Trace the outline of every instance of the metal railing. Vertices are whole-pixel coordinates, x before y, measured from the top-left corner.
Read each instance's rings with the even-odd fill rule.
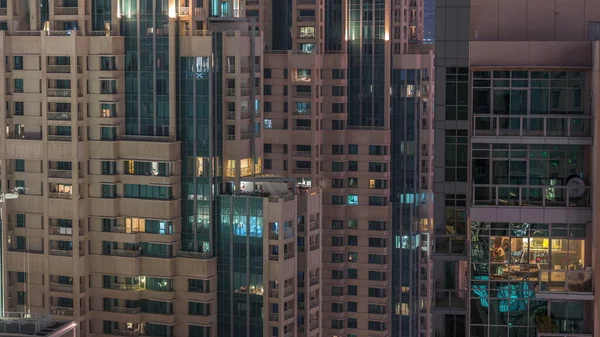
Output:
[[[590,203],[591,187],[584,187],[570,188],[566,186],[521,185],[487,185],[475,184],[473,187],[473,205],[515,206],[561,207],[590,207]]]
[[[48,88],[47,91],[47,95],[50,97],[70,97],[71,95],[71,89],[64,89],[52,88]]]
[[[72,137],[67,135],[48,135],[48,141],[71,141]]]
[[[272,321],[278,321],[279,319],[279,313],[275,313],[271,312],[270,314],[269,312],[269,320]]]
[[[169,137],[167,136],[161,136],[139,135],[122,135],[121,137],[120,135],[120,140],[129,141],[134,141],[153,142],[169,142]]]
[[[78,7],[55,7],[54,10],[54,15],[78,15]]]
[[[71,307],[51,306],[50,314],[54,315],[69,316],[73,316],[73,311],[75,310]]]
[[[592,116],[538,115],[525,115],[521,116],[509,115],[473,115],[473,136],[518,136],[541,137],[592,137]]]
[[[141,285],[139,284],[131,284],[117,283],[113,283],[111,286],[112,289],[119,290],[128,290],[137,291],[142,289]]]
[[[311,243],[310,246],[310,250],[312,251],[318,249],[319,249],[320,246],[318,242],[316,243]]]
[[[297,16],[297,21],[300,22],[315,22],[316,18],[315,16]]]
[[[309,327],[310,331],[312,331],[318,328],[319,326],[319,321],[317,320],[310,322]]]
[[[139,227],[131,228],[121,227],[117,226],[113,226],[112,228],[111,226],[111,232],[116,233],[138,233],[140,232],[140,228]]]
[[[292,309],[290,309],[284,312],[284,319],[287,319],[285,320],[292,318],[294,315],[294,310]]]
[[[294,294],[294,286],[289,286],[284,289],[284,296],[286,297],[291,295]]]
[[[140,313],[141,309],[140,307],[127,307],[115,306],[111,308],[112,313],[113,312],[127,314],[135,314]]]
[[[320,283],[319,277],[318,276],[316,277],[311,277],[310,280],[310,286],[312,286],[316,285]]]
[[[182,16],[186,16],[190,15],[190,8],[188,7],[180,7],[179,10],[179,15]]]
[[[279,296],[279,289],[270,289],[269,292],[269,297],[274,298],[278,298]]]
[[[51,249],[49,249],[49,255],[59,256],[72,257],[73,255],[73,251],[71,250]]]
[[[71,120],[71,112],[53,112],[49,111],[48,114],[48,120]]]
[[[290,259],[294,257],[294,251],[289,251],[291,252],[284,253],[284,260],[286,260]]]
[[[279,238],[279,232],[277,231],[270,231],[269,234],[269,238],[273,240],[278,240]]]
[[[183,251],[178,251],[177,254],[178,257],[192,258],[199,259],[208,259],[212,257],[210,253],[211,252],[201,252]]]
[[[71,71],[71,66],[69,65],[47,65],[47,73],[70,73]]]
[[[136,257],[140,256],[140,251],[136,249],[136,250],[113,249],[112,249],[111,248],[110,255],[116,256],[127,257]]]
[[[56,283],[50,283],[50,290],[53,291],[58,292],[73,293],[73,285]]]
[[[49,195],[50,198],[63,199],[72,199],[72,193],[62,192],[50,192]]]
[[[538,278],[539,282],[539,291],[544,291],[588,293],[594,293],[594,284],[593,269],[582,269],[580,270],[540,270]]]
[[[121,336],[131,336],[135,337],[140,336],[140,335],[139,331],[133,330],[117,329],[113,329],[111,332],[112,335]]]
[[[72,178],[72,172],[73,171],[69,170],[49,169],[48,173],[48,177],[55,178],[64,178],[68,179]]]
[[[279,261],[279,255],[273,254],[269,254],[269,260],[272,261]]]

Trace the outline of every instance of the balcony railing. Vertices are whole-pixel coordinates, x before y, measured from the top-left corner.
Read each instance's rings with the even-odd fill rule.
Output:
[[[311,151],[294,151],[293,154],[294,156],[303,157],[311,157],[312,153]]]
[[[209,259],[212,257],[210,252],[203,252],[183,251],[178,251],[177,256],[180,257],[190,258],[201,259]]]
[[[115,306],[116,307],[112,307],[111,310],[113,312],[127,314],[135,314],[140,313],[141,309],[140,307],[132,307],[134,308],[129,307],[125,307]]]
[[[319,321],[317,320],[310,322],[309,326],[310,330],[311,331],[312,331],[318,328],[319,326]]]
[[[298,16],[297,19],[298,22],[315,22],[315,16]]]
[[[542,116],[536,116],[526,115],[522,116],[506,115],[474,115],[473,122],[473,136],[521,136],[534,137],[591,137],[593,123],[590,116],[566,116],[562,115],[554,116],[550,115]]]
[[[270,289],[269,292],[269,297],[274,298],[278,298],[279,296],[279,289]]]
[[[47,65],[47,73],[70,73],[71,71],[71,66],[69,65]]]
[[[140,228],[139,227],[131,228],[121,227],[117,226],[113,226],[112,228],[111,226],[111,232],[116,233],[129,233],[127,234],[134,233],[138,233],[140,232]]]
[[[56,283],[50,283],[50,290],[53,291],[58,292],[73,293],[73,285]]]
[[[0,16],[6,16],[7,14],[7,8],[0,8]]]
[[[141,285],[137,284],[131,284],[117,283],[113,283],[111,286],[112,289],[119,290],[126,290],[137,291],[142,289]]]
[[[294,286],[289,286],[285,288],[284,292],[284,296],[286,297],[292,295],[294,292]]]
[[[561,207],[590,207],[590,187],[579,187],[571,188],[566,186],[520,185],[487,185],[475,184],[473,187],[473,205],[514,206]]]
[[[286,252],[284,255],[284,259],[286,260],[290,259],[294,257],[294,251],[289,251],[291,252]]]
[[[594,286],[593,269],[582,269],[580,270],[543,270],[539,271],[539,291],[560,292],[594,293]]]
[[[72,177],[72,172],[73,171],[69,170],[49,169],[48,173],[48,177],[55,178],[60,178],[71,179]]]
[[[136,257],[140,256],[140,251],[136,249],[136,250],[113,249],[112,249],[110,252],[110,255],[116,256],[127,257]]]
[[[58,235],[71,236],[73,232],[73,228],[69,227],[51,226],[49,226],[49,234],[54,235]],[[83,235],[84,233],[84,228],[80,227],[82,228],[79,228],[79,235]]]
[[[452,308],[461,309],[465,309],[468,299],[468,294],[466,290],[441,290],[437,289],[434,293],[433,300],[433,308],[441,308],[448,309]]]
[[[111,333],[112,335],[121,336],[126,336],[135,337],[140,336],[140,335],[139,331],[133,330],[117,329],[113,329]]]
[[[47,91],[47,96],[52,97],[70,97],[71,95],[71,89],[64,89],[52,88],[48,88]]]
[[[52,249],[49,249],[49,254],[51,255],[60,256],[64,256],[69,257],[73,256],[73,251],[71,250]]]
[[[316,277],[311,277],[310,280],[310,286],[313,286],[319,284],[320,281],[318,276]]]
[[[180,7],[179,10],[179,15],[182,16],[186,16],[190,15],[190,8],[188,7]]]
[[[310,246],[310,250],[312,251],[320,248],[318,247],[320,246],[318,242],[316,243],[311,243]]]
[[[279,313],[269,313],[269,320],[272,321],[278,321],[279,319]]]
[[[72,199],[72,193],[62,192],[50,192],[49,195],[50,198],[61,199]]]
[[[159,136],[139,135],[122,135],[119,140],[130,141],[152,142],[168,142],[170,137],[166,136]]]
[[[51,141],[71,141],[72,137],[73,136],[65,135],[53,135],[49,134],[48,136],[48,140]]]
[[[435,235],[435,254],[466,254],[466,237],[457,235]]]
[[[75,310],[71,307],[51,306],[50,314],[54,315],[69,316],[73,316],[73,311]]]
[[[311,299],[309,303],[309,308],[312,309],[318,306],[319,304],[319,299],[317,298],[313,298],[315,299]]]
[[[278,240],[279,238],[279,232],[277,231],[270,231],[269,234],[269,238],[272,240]]]
[[[71,112],[50,112],[49,110],[48,115],[48,120],[71,120]]]
[[[292,309],[290,309],[284,312],[284,319],[287,319],[285,320],[292,318],[294,315],[294,310]]]
[[[314,220],[316,221],[311,221],[310,224],[310,229],[311,231],[319,229],[320,225],[319,227],[319,221],[318,221]]]
[[[279,261],[279,255],[271,254],[269,256],[269,260],[272,261]]]
[[[55,7],[54,10],[54,15],[78,15],[78,7]]]

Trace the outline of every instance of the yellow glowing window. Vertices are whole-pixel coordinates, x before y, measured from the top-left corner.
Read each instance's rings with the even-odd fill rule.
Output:
[[[369,182],[369,188],[373,189],[376,188],[375,179],[370,179]]]
[[[196,176],[203,176],[204,172],[203,173],[204,167],[204,161],[203,157],[197,157],[196,162]]]
[[[126,218],[125,225],[125,229],[126,233],[146,232],[145,231],[145,219],[135,218]]]
[[[126,169],[128,174],[134,174],[135,171],[134,166],[134,161],[127,161],[126,164]]]
[[[230,177],[235,177],[236,175],[236,161],[234,160],[227,160],[227,166],[225,176]]]

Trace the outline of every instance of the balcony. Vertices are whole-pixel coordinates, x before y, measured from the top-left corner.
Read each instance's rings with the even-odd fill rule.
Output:
[[[316,230],[320,228],[319,223],[319,221],[318,221],[314,220],[316,221],[311,221],[310,224],[310,231],[312,231]]]
[[[298,16],[297,18],[297,22],[315,22],[315,16]]]
[[[113,312],[125,314],[137,314],[141,312],[141,308],[139,307],[127,307],[113,306],[110,311]]]
[[[292,309],[290,309],[284,312],[284,319],[286,320],[291,318],[294,317],[294,310]]]
[[[49,226],[48,229],[50,235],[56,235],[71,236],[73,232],[73,228],[69,227],[51,226]],[[78,231],[80,236],[85,234],[84,233],[84,228],[80,227]]]
[[[270,254],[269,257],[269,261],[274,261],[278,262],[279,260],[279,255],[274,254]]]
[[[292,251],[284,253],[284,260],[286,260],[290,259],[294,257],[294,251]]]
[[[291,171],[293,171],[293,173],[302,174],[310,174],[311,172],[311,168],[295,168]]]
[[[72,177],[72,171],[70,170],[50,169],[49,169],[48,173],[48,177],[51,178],[56,178],[71,179]]]
[[[560,298],[564,298],[564,295],[571,295],[572,299],[579,298],[591,298],[593,301],[594,289],[594,284],[593,269],[582,269],[580,270],[540,270],[538,275],[538,293],[540,293],[539,298],[545,298],[549,299]]]
[[[311,151],[294,151],[293,154],[294,156],[301,157],[311,157],[312,153]]]
[[[55,7],[54,10],[54,15],[78,15],[78,7]]]
[[[311,109],[296,109],[293,111],[293,115],[306,116],[310,116],[311,114]]]
[[[180,7],[179,10],[179,16],[186,16],[190,15],[190,8],[188,7]]]
[[[71,307],[51,306],[50,314],[54,315],[67,316],[73,316],[73,311],[75,310]]]
[[[66,192],[50,192],[49,194],[49,198],[62,199],[72,199],[72,193]]]
[[[309,308],[312,309],[318,306],[319,304],[319,299],[317,298],[313,298],[315,299],[311,299],[309,303]]]
[[[272,321],[278,321],[279,319],[279,313],[273,313],[273,312],[269,314],[269,320]]]
[[[134,233],[139,233],[140,231],[139,227],[131,228],[122,227],[117,226],[113,226],[110,230],[114,233],[127,233],[129,234]]]
[[[309,327],[310,331],[312,331],[318,328],[319,326],[319,321],[317,320],[310,322]]]
[[[70,141],[72,140],[72,136],[68,135],[53,135],[49,134],[48,137],[48,141]]]
[[[52,97],[70,97],[71,95],[71,89],[47,88],[47,96]]]
[[[277,231],[270,231],[269,234],[269,238],[272,240],[278,240],[279,238],[279,232]]]
[[[204,252],[184,251],[178,251],[177,254],[178,257],[190,258],[199,259],[210,259],[213,257],[210,252]]]
[[[318,242],[316,243],[311,243],[310,246],[310,250],[313,251],[317,249],[319,249],[320,246]]]
[[[115,283],[111,284],[111,289],[117,290],[136,291],[142,290],[142,288],[140,284],[130,284],[118,283]]]
[[[136,337],[141,335],[139,331],[134,330],[118,329],[113,329],[111,333],[112,335],[119,336],[131,336]]]
[[[49,255],[60,256],[68,257],[72,257],[73,255],[73,251],[71,250],[52,249],[51,249],[49,249]]]
[[[544,116],[525,116],[496,115],[492,116],[488,115],[474,115],[473,122],[473,136],[504,136],[527,137],[588,137],[592,136],[591,126],[593,125],[591,116],[568,116],[562,115],[554,116],[550,115]]]
[[[278,298],[279,296],[279,289],[270,289],[269,292],[269,297],[274,298]]]
[[[7,16],[7,8],[0,8],[0,16]]]
[[[286,297],[291,295],[294,294],[294,286],[289,286],[285,288],[284,292],[284,296]]]
[[[110,251],[110,255],[114,256],[127,257],[139,257],[140,255],[140,251],[138,250],[133,250],[117,249],[113,249]]]
[[[50,283],[50,289],[51,291],[69,293],[73,293],[74,289],[73,285],[68,284],[54,283]],[[82,283],[80,286],[80,292],[84,292],[85,291],[85,287]]]
[[[310,280],[310,286],[312,286],[316,285],[320,283],[320,281],[318,276],[314,277],[311,277]]]
[[[590,208],[591,187],[580,187],[570,188],[566,186],[518,185],[485,185],[475,184],[473,187],[473,206],[522,206],[545,207],[581,207]]]
[[[71,71],[71,66],[69,65],[47,65],[47,73],[70,73]]]
[[[451,309],[458,309],[462,310],[466,309],[468,298],[468,294],[466,290],[441,290],[437,289],[434,293],[433,300],[433,308],[436,309],[448,310]]]
[[[71,119],[71,112],[50,112],[49,110],[48,115],[48,120],[68,121],[72,120]]]

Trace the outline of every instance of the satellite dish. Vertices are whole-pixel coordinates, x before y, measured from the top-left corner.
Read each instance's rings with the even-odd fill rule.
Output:
[[[585,183],[581,177],[577,175],[573,175],[567,178],[567,182],[566,184],[568,192],[568,196],[572,198],[578,198],[582,196],[584,194],[585,190]]]

